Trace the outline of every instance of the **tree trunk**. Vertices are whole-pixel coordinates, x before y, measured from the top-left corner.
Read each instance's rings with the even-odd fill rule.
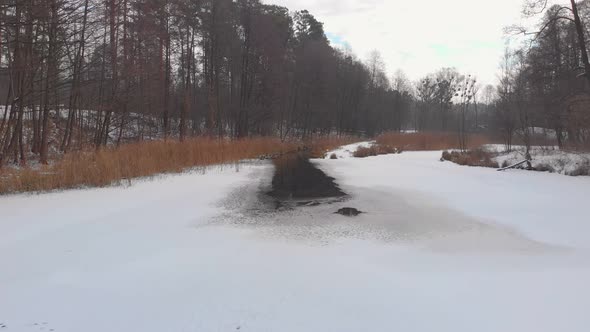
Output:
[[[581,52],[582,58],[582,62],[584,66],[584,75],[587,81],[590,83],[590,62],[587,49],[586,44],[584,33],[584,27],[580,17],[576,1],[575,0],[571,0],[572,9],[574,16],[574,20],[576,28],[579,46]]]

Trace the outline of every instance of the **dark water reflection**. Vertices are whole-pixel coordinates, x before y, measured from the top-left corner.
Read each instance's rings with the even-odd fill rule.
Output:
[[[272,190],[267,194],[278,200],[298,200],[302,201],[326,198],[337,198],[347,196],[337,185],[334,178],[330,177],[311,163],[308,157],[302,153],[290,154],[274,160],[275,172],[272,181]]]

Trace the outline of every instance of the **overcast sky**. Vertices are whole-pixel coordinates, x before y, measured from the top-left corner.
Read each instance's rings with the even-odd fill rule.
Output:
[[[523,0],[265,0],[266,2],[285,6],[292,10],[308,9],[314,16],[324,23],[326,33],[334,44],[348,44],[359,57],[366,59],[371,50],[375,49],[380,51],[386,63],[388,72],[392,74],[400,68],[413,80],[442,67],[455,67],[463,73],[476,75],[482,83],[495,83],[499,64],[505,45],[504,27],[520,22]]]

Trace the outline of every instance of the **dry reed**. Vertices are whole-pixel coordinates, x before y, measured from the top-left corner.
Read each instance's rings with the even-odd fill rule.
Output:
[[[305,144],[298,142],[284,142],[275,138],[255,138],[240,140],[233,140],[202,138],[195,138],[184,142],[170,141],[156,141],[127,144],[117,148],[108,148],[95,151],[76,152],[66,155],[52,165],[33,168],[8,168],[0,169],[0,194],[86,187],[99,187],[120,184],[133,178],[152,176],[163,173],[180,172],[190,168],[237,162],[241,160],[285,153],[302,149]],[[306,148],[316,153],[340,146],[343,140],[333,139],[316,139],[307,143]]]
[[[391,147],[406,151],[432,151],[452,149],[457,149],[460,147],[458,134],[454,133],[447,133],[426,132],[422,133],[386,133],[378,136],[376,140],[377,144]],[[469,149],[477,148],[485,144],[491,143],[491,140],[486,136],[477,134],[473,134],[468,137],[467,143]]]
[[[381,155],[401,153],[401,151],[388,145],[377,144],[373,144],[372,146],[366,147],[361,146],[356,149],[352,155],[356,158],[364,158],[372,156],[377,156]]]
[[[473,166],[495,168],[500,168],[499,164],[493,160],[494,154],[483,150],[484,149],[474,149],[463,153],[456,151],[444,151],[442,154],[442,160],[450,161],[463,166]]]

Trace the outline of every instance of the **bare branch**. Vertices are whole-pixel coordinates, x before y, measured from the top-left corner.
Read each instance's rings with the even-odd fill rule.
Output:
[[[523,7],[522,12],[525,17],[530,17],[535,16],[542,13],[547,8],[548,4],[548,0],[528,0],[524,3]]]

